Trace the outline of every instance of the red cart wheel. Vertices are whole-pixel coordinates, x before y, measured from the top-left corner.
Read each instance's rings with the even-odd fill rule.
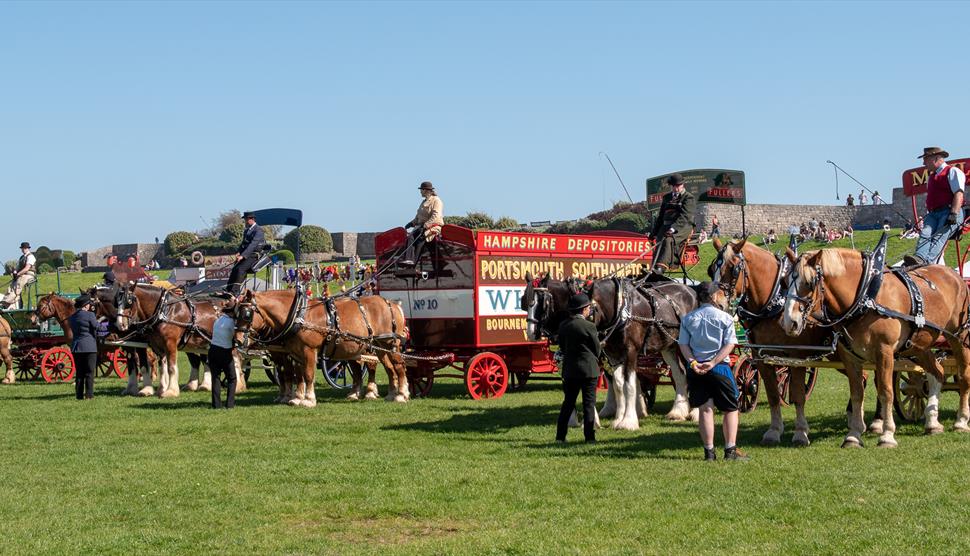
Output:
[[[62,381],[66,382],[71,380],[74,376],[75,372],[75,362],[72,354],[67,348],[61,347],[57,347],[49,350],[43,356],[40,367],[42,375],[47,382]]]
[[[419,376],[408,376],[408,383],[410,394],[412,398],[419,398],[428,396],[433,388],[434,378],[433,372]]]
[[[741,413],[747,413],[755,409],[758,403],[759,385],[759,374],[757,370],[751,363],[750,358],[746,355],[742,355],[735,360],[734,365],[734,369],[737,387],[739,392],[738,408]]]
[[[126,353],[121,348],[117,348],[110,357],[112,369],[117,376],[122,379],[126,379],[128,375],[128,358]]]
[[[778,367],[776,371],[778,382],[778,389],[782,405],[790,405],[790,371],[788,367]],[[805,379],[806,385],[805,389],[806,401],[810,397],[815,385],[817,378],[817,369],[813,368],[805,368]]]
[[[98,358],[98,376],[104,378],[110,376],[113,371],[113,353],[104,351],[99,353]]]
[[[509,376],[506,364],[500,356],[491,352],[484,352],[476,355],[465,364],[465,382],[466,388],[472,398],[476,400],[483,398],[498,398],[504,395],[508,386]]]

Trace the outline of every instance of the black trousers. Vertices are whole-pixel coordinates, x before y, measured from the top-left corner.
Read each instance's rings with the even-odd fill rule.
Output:
[[[232,349],[223,348],[215,345],[211,345],[208,354],[208,363],[212,373],[212,408],[218,408],[222,407],[221,400],[221,385],[220,376],[225,372],[226,378],[227,397],[225,407],[232,408],[235,406],[235,390],[237,381]]]
[[[258,260],[258,256],[254,254],[244,258],[236,263],[231,270],[227,285],[226,290],[237,297],[242,290],[242,284],[245,280],[248,273],[250,273]]]
[[[563,378],[563,385],[564,397],[557,423],[556,440],[565,441],[569,419],[576,406],[576,399],[578,394],[582,393],[583,419],[585,441],[595,440],[594,417],[596,409],[595,405],[598,377],[590,378],[580,376],[578,377]]]
[[[97,353],[92,352],[88,353],[73,353],[76,367],[75,384],[76,399],[80,400],[93,398],[94,376],[95,370],[97,366]]]

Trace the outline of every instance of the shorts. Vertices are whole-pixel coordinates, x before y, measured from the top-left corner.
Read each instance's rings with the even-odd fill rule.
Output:
[[[725,413],[738,410],[738,401],[739,393],[730,366],[724,362],[712,368],[707,374],[699,375],[689,368],[687,372],[688,390],[688,399],[691,407],[699,407],[712,400],[716,408]]]

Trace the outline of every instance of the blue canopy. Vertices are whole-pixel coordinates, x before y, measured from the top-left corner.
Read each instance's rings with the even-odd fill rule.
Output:
[[[258,225],[280,225],[297,227],[297,234],[296,251],[295,255],[297,263],[301,262],[300,244],[299,237],[299,228],[302,224],[302,211],[297,209],[279,208],[271,208],[253,211]]]

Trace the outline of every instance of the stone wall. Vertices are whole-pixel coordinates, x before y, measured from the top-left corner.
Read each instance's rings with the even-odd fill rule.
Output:
[[[338,232],[331,234],[335,255],[339,257],[348,257],[355,254],[365,259],[375,257],[375,246],[374,241],[377,233],[371,232]]]
[[[155,259],[164,264],[166,257],[165,249],[163,243],[142,244],[136,243],[134,244],[116,244],[99,248],[78,254],[78,258],[85,269],[89,267],[96,268],[105,267],[104,263],[106,255],[113,254],[121,258],[129,254],[137,253],[139,260],[142,264],[146,264],[153,259]]]

